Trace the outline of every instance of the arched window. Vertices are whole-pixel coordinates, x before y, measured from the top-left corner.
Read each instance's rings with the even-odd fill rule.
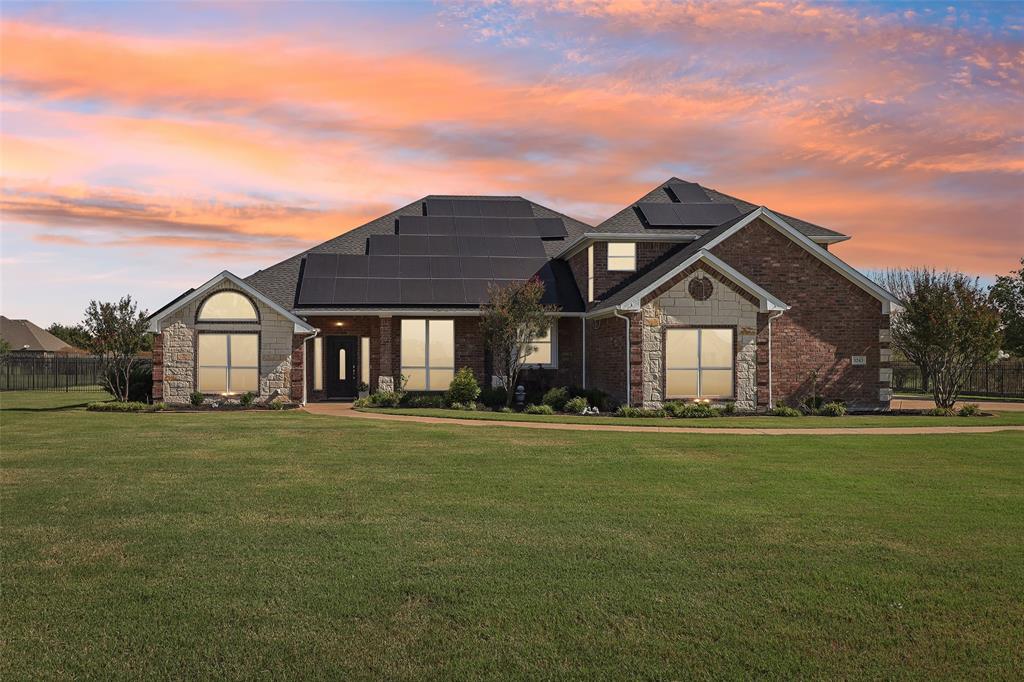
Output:
[[[235,291],[221,291],[207,298],[200,308],[197,317],[197,321],[248,321],[255,322],[259,320],[256,309],[252,302],[245,296]]]

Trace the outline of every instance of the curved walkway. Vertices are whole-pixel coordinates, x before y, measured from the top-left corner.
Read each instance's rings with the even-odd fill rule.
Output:
[[[730,428],[670,427],[619,425],[481,420],[361,412],[354,410],[351,403],[309,403],[303,409],[312,414],[349,418],[427,424],[486,427],[501,426],[548,430],[712,434],[759,435],[890,435],[987,433],[1003,431],[1024,431],[1024,426],[986,426],[964,427],[959,426],[814,428]]]

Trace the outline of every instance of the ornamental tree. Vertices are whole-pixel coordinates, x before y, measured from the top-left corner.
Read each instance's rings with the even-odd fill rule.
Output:
[[[1008,353],[1019,357],[1024,356],[1024,257],[1020,262],[1022,267],[1008,275],[998,276],[995,283],[989,291],[990,300],[999,311],[1002,319],[1004,339],[1003,348]]]
[[[491,352],[493,371],[506,390],[506,406],[510,406],[519,375],[527,357],[535,349],[534,342],[546,333],[550,325],[546,314],[555,310],[554,306],[545,306],[541,302],[545,289],[538,277],[504,286],[489,285],[489,303],[482,305],[480,324],[486,347]]]
[[[103,357],[108,371],[104,373],[109,377],[104,388],[118,400],[125,401],[129,399],[130,380],[133,367],[139,362],[138,353],[148,346],[146,335],[147,313],[137,309],[137,303],[128,295],[116,303],[91,301],[87,308],[82,326],[90,337],[89,348],[95,354]]]

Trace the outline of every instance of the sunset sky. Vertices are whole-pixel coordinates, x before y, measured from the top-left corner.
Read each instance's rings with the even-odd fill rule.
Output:
[[[1013,269],[1024,250],[1024,4],[814,3],[623,0],[566,0],[561,2],[197,4],[4,3],[2,10],[0,169],[3,178],[0,313],[41,323],[78,321],[88,301],[132,294],[151,310],[226,268],[242,277],[427,193],[519,194],[595,225],[673,174],[854,236],[834,252],[861,269],[903,265],[948,267],[990,277]]]

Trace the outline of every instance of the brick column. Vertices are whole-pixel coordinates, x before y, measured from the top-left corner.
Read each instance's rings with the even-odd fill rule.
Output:
[[[394,370],[392,356],[392,317],[383,315],[379,320],[379,339],[377,351],[378,355],[379,371],[377,386],[379,391],[387,391],[394,390]]]
[[[768,366],[769,361],[768,344],[768,323],[769,313],[757,313],[756,361],[756,379],[757,393],[755,409],[759,411],[763,409],[771,409],[768,398],[769,391],[768,384],[769,371]]]
[[[153,346],[152,350],[153,366],[152,370],[153,382],[152,394],[154,402],[162,401],[163,397],[163,341],[162,334],[155,334],[153,340]]]

